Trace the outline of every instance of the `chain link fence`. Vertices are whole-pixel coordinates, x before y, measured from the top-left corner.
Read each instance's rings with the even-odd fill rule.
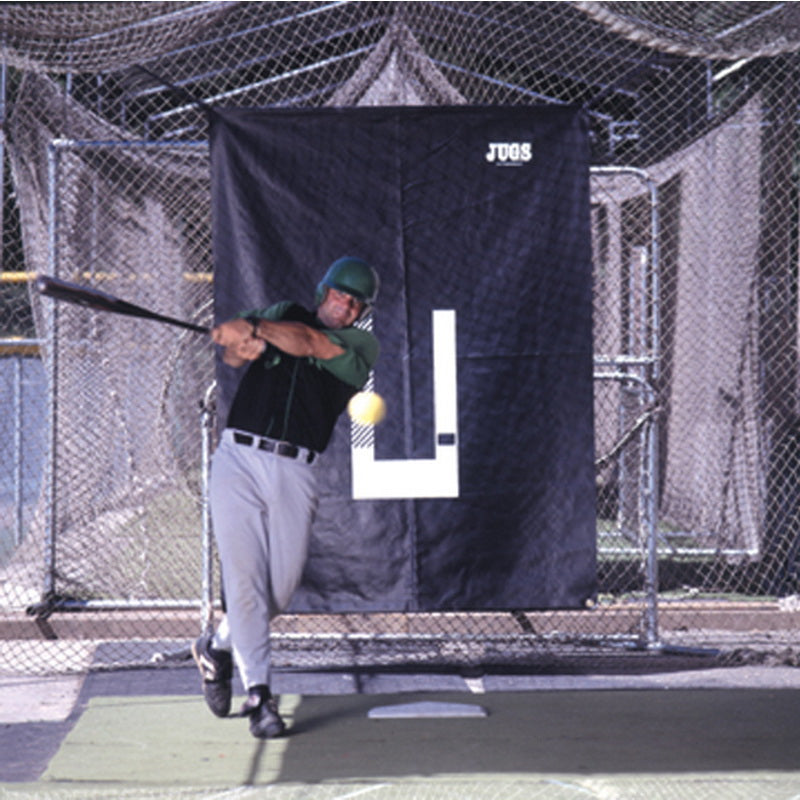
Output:
[[[290,615],[276,621],[276,658],[280,664],[546,664],[569,656],[597,666],[605,654],[717,648],[729,662],[746,657],[795,664],[800,610],[800,425],[798,421],[798,256],[797,127],[800,31],[789,3],[569,3],[186,3],[146,3],[2,4],[2,237],[0,381],[4,406],[0,484],[0,636],[7,641],[0,670],[52,672],[183,657],[186,643],[211,622],[217,580],[203,500],[208,454],[213,446],[213,352],[205,339],[187,331],[168,335],[152,324],[48,303],[29,290],[38,272],[88,284],[173,316],[209,324],[213,292],[205,115],[199,104],[269,106],[577,104],[591,119],[599,598],[584,611],[440,614]]]

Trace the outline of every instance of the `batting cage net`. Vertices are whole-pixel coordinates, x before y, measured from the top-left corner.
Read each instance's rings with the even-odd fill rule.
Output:
[[[220,585],[203,491],[217,434],[214,354],[208,337],[179,327],[52,302],[36,293],[35,276],[47,273],[196,324],[212,324],[214,292],[207,108],[314,108],[364,106],[577,106],[589,124],[593,321],[597,591],[585,608],[286,614],[275,625],[276,664],[549,664],[569,656],[596,665],[609,654],[663,651],[677,645],[722,656],[796,663],[800,614],[800,484],[797,119],[800,90],[800,20],[792,4],[757,2],[552,2],[530,3],[281,2],[3,3],[0,9],[2,61],[2,236],[0,385],[5,413],[0,424],[0,629],[3,671],[58,672],[186,658],[188,642],[214,623]],[[452,284],[467,283],[442,240],[439,260]],[[514,457],[514,432],[493,457]],[[484,303],[500,305],[486,279]]]

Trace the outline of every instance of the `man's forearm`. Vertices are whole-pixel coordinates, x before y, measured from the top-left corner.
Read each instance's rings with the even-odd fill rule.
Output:
[[[290,355],[300,357],[314,357],[324,359],[332,358],[344,352],[343,348],[331,341],[326,334],[300,322],[288,321],[275,321],[264,319],[252,319],[254,336],[271,344],[280,350]]]

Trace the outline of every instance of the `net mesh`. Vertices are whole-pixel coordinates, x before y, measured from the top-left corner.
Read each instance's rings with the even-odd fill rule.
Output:
[[[591,117],[596,431],[600,597],[596,608],[579,613],[287,616],[275,625],[281,663],[549,663],[555,658],[599,659],[597,647],[615,643],[713,645],[743,651],[795,647],[798,624],[798,367],[796,113],[798,88],[796,3],[571,3],[2,3],[2,333],[3,451],[0,491],[0,631],[11,642],[0,668],[47,672],[144,661],[176,652],[209,621],[208,592],[217,579],[204,535],[203,480],[213,353],[203,337],[146,322],[45,303],[27,288],[40,271],[91,285],[170,315],[209,324],[212,298],[208,160],[203,103],[227,106],[470,105],[579,104]]]

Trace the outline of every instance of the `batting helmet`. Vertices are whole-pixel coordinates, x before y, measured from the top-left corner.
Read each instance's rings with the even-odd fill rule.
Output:
[[[328,287],[351,295],[366,305],[363,313],[367,313],[377,298],[379,287],[379,278],[374,269],[365,261],[359,258],[346,256],[335,260],[330,266],[317,287],[315,299],[318,306],[323,301]]]

